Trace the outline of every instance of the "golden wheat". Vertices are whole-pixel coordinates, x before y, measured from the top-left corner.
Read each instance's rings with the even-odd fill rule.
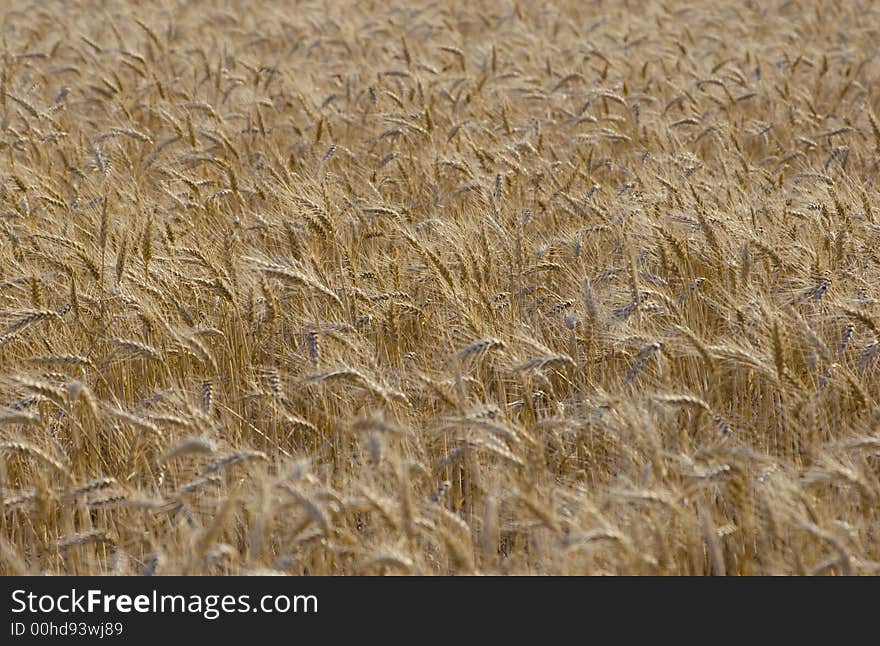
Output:
[[[876,177],[880,168],[880,64],[874,55],[879,8],[868,2],[688,2],[504,2],[359,4],[228,0],[218,2],[9,0],[3,8],[0,107],[0,574],[457,574],[869,574],[878,572],[877,505],[880,494],[880,267]]]

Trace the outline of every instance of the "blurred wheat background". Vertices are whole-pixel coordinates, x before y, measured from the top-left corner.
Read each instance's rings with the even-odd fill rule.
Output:
[[[521,2],[47,1],[5,0],[0,29],[0,574],[873,574],[880,568],[880,376],[880,207],[876,182],[880,168],[880,7],[870,1]]]

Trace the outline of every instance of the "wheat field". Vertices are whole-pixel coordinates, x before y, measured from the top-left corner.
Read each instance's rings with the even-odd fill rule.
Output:
[[[0,574],[416,574],[659,575],[874,574],[880,569],[880,305],[880,122],[880,7],[868,0],[459,2],[107,1],[6,0],[0,24]]]

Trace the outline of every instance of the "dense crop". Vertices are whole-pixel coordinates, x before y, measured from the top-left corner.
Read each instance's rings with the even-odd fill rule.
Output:
[[[0,29],[0,573],[581,574],[868,574],[880,568],[880,351],[880,207],[876,179],[880,170],[880,9],[869,1],[507,2],[59,1],[6,0]]]

